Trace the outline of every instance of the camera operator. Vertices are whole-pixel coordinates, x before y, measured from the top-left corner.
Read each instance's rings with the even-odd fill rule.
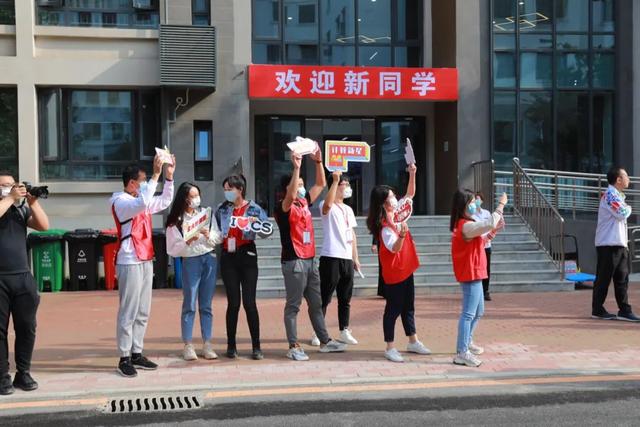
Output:
[[[28,392],[37,389],[38,385],[29,374],[36,333],[36,315],[39,299],[37,285],[30,269],[27,252],[27,227],[40,231],[48,230],[49,226],[48,217],[40,205],[37,198],[29,194],[24,184],[17,183],[10,172],[0,171],[0,395],[8,395],[14,393],[14,386]],[[10,314],[12,315],[15,333],[15,351],[16,373],[13,384],[9,373],[8,328]]]

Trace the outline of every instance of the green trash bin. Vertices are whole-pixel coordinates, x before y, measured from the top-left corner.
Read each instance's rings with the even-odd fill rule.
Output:
[[[33,270],[35,279],[40,292],[58,292],[62,290],[64,278],[64,270],[65,248],[64,235],[67,230],[52,229],[44,232],[33,232],[28,235],[28,244],[32,251]]]

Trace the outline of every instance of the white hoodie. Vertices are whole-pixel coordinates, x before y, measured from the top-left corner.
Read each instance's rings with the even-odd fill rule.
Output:
[[[607,191],[601,196],[598,214],[598,220],[595,239],[595,247],[606,246],[610,246],[627,247],[628,238],[627,219],[632,213],[631,207],[626,204],[624,194],[620,192],[613,186],[609,185]]]

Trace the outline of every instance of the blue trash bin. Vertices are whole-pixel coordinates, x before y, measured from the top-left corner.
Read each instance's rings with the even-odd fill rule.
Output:
[[[176,289],[182,289],[182,265],[181,258],[173,258],[174,270],[174,285]]]

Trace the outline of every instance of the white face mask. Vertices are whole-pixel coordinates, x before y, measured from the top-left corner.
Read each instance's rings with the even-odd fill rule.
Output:
[[[190,201],[190,207],[193,209],[200,207],[201,202],[201,198],[198,196],[193,198]]]
[[[4,198],[7,197],[8,197],[12,190],[12,187],[1,187],[0,197]]]
[[[306,194],[306,189],[303,187],[299,187],[297,191],[297,194],[299,198],[305,198]]]
[[[344,199],[348,199],[352,197],[353,193],[353,191],[351,187],[346,187],[343,193],[343,197]]]
[[[394,196],[389,198],[388,197],[388,201],[390,206],[393,210],[396,210],[398,206],[398,201],[396,197]]]
[[[139,196],[141,194],[146,194],[148,187],[148,182],[146,181],[144,181],[139,184],[138,192]]]

